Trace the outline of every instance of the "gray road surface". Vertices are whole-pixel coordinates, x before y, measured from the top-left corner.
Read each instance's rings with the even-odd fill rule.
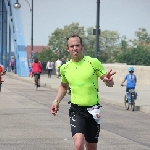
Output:
[[[2,91],[0,94],[0,150],[73,150],[73,141],[71,137],[69,121],[68,114],[69,105],[67,103],[69,100],[69,95],[67,95],[60,105],[60,110],[56,117],[52,116],[49,111],[49,108],[56,95],[56,90],[42,87],[36,92],[34,85],[30,83],[10,78],[11,77],[5,77],[5,84],[3,84]],[[131,111],[127,111],[122,107],[117,106],[110,104],[102,102],[101,119],[101,131],[98,146],[98,150],[102,149],[105,150],[150,150],[150,114],[146,114],[138,111],[133,112]]]

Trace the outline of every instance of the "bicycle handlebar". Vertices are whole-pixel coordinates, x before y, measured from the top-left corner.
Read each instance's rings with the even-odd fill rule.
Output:
[[[0,84],[3,84],[1,83],[5,81],[0,81]]]

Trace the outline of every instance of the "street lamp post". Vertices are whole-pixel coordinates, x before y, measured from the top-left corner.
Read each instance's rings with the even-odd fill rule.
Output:
[[[31,45],[30,49],[31,47],[30,52],[30,58],[33,63],[33,0],[32,0],[32,4],[30,8],[30,3],[26,0],[25,0],[28,4],[30,9],[31,15]],[[17,1],[19,0],[16,0],[16,3],[14,4],[14,8],[18,9],[21,8],[21,4]]]
[[[95,58],[97,58],[97,56],[99,53],[99,39],[100,31],[99,26],[100,28],[99,23],[100,18],[99,20],[100,16],[100,0],[97,0],[97,7],[96,20],[96,29],[93,29],[93,34],[96,35],[95,40],[96,38],[95,43]]]

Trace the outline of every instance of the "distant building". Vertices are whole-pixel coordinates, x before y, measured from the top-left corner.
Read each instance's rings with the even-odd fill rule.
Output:
[[[43,51],[44,49],[48,49],[48,46],[33,46],[33,53],[37,53],[38,52],[39,53]],[[28,60],[30,58],[31,50],[31,46],[27,45],[29,46],[26,46],[27,56]]]

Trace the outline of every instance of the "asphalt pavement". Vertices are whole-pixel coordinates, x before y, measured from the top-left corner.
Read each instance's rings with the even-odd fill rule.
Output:
[[[114,78],[115,84],[113,88],[111,87],[106,87],[104,83],[99,79],[99,94],[101,101],[102,102],[103,102],[119,106],[124,107],[124,103],[125,87],[122,87],[120,86],[121,82]],[[137,100],[135,102],[135,111],[140,111],[146,113],[150,113],[150,106],[149,93],[150,85],[144,84],[139,84],[139,86],[137,82],[136,91],[138,94]],[[41,77],[41,86],[48,88],[52,88],[57,90],[60,84],[60,78],[58,78],[54,75],[53,74],[51,78],[48,78],[46,74],[42,74]],[[18,75],[8,72],[7,72],[6,76],[10,76],[10,77],[15,78],[19,80],[32,83],[33,82],[33,78],[29,77],[19,77]],[[3,77],[4,79],[5,77],[5,76]],[[81,89],[82,91],[82,88]]]
[[[60,80],[53,76],[52,79],[47,79],[47,75],[42,75],[41,79],[42,85],[36,92],[36,90],[31,78],[25,79],[19,77],[15,77],[7,74],[8,75],[3,77],[4,81],[0,95],[0,150],[73,150],[73,140],[71,136],[69,120],[68,111],[69,107],[68,102],[71,96],[67,94],[60,104],[60,108],[55,118],[50,112],[50,107],[57,93],[57,88]],[[101,98],[101,102],[102,106],[101,111],[101,128],[98,146],[98,150],[102,149],[103,150],[150,150],[150,129],[149,131],[150,123],[150,113],[143,113],[139,111],[131,112],[133,111],[127,111],[122,107],[112,104],[105,103],[109,98],[109,94],[111,103],[113,98],[115,99],[114,95],[118,92],[117,97],[121,96],[121,99],[124,92],[124,88],[119,87],[119,83],[114,86],[117,88],[110,88],[102,86],[104,83],[100,84],[100,93],[101,97],[105,96],[106,99]],[[50,84],[44,82],[44,77],[46,82],[48,80],[53,80],[53,84],[53,87],[50,86],[52,83]]]

